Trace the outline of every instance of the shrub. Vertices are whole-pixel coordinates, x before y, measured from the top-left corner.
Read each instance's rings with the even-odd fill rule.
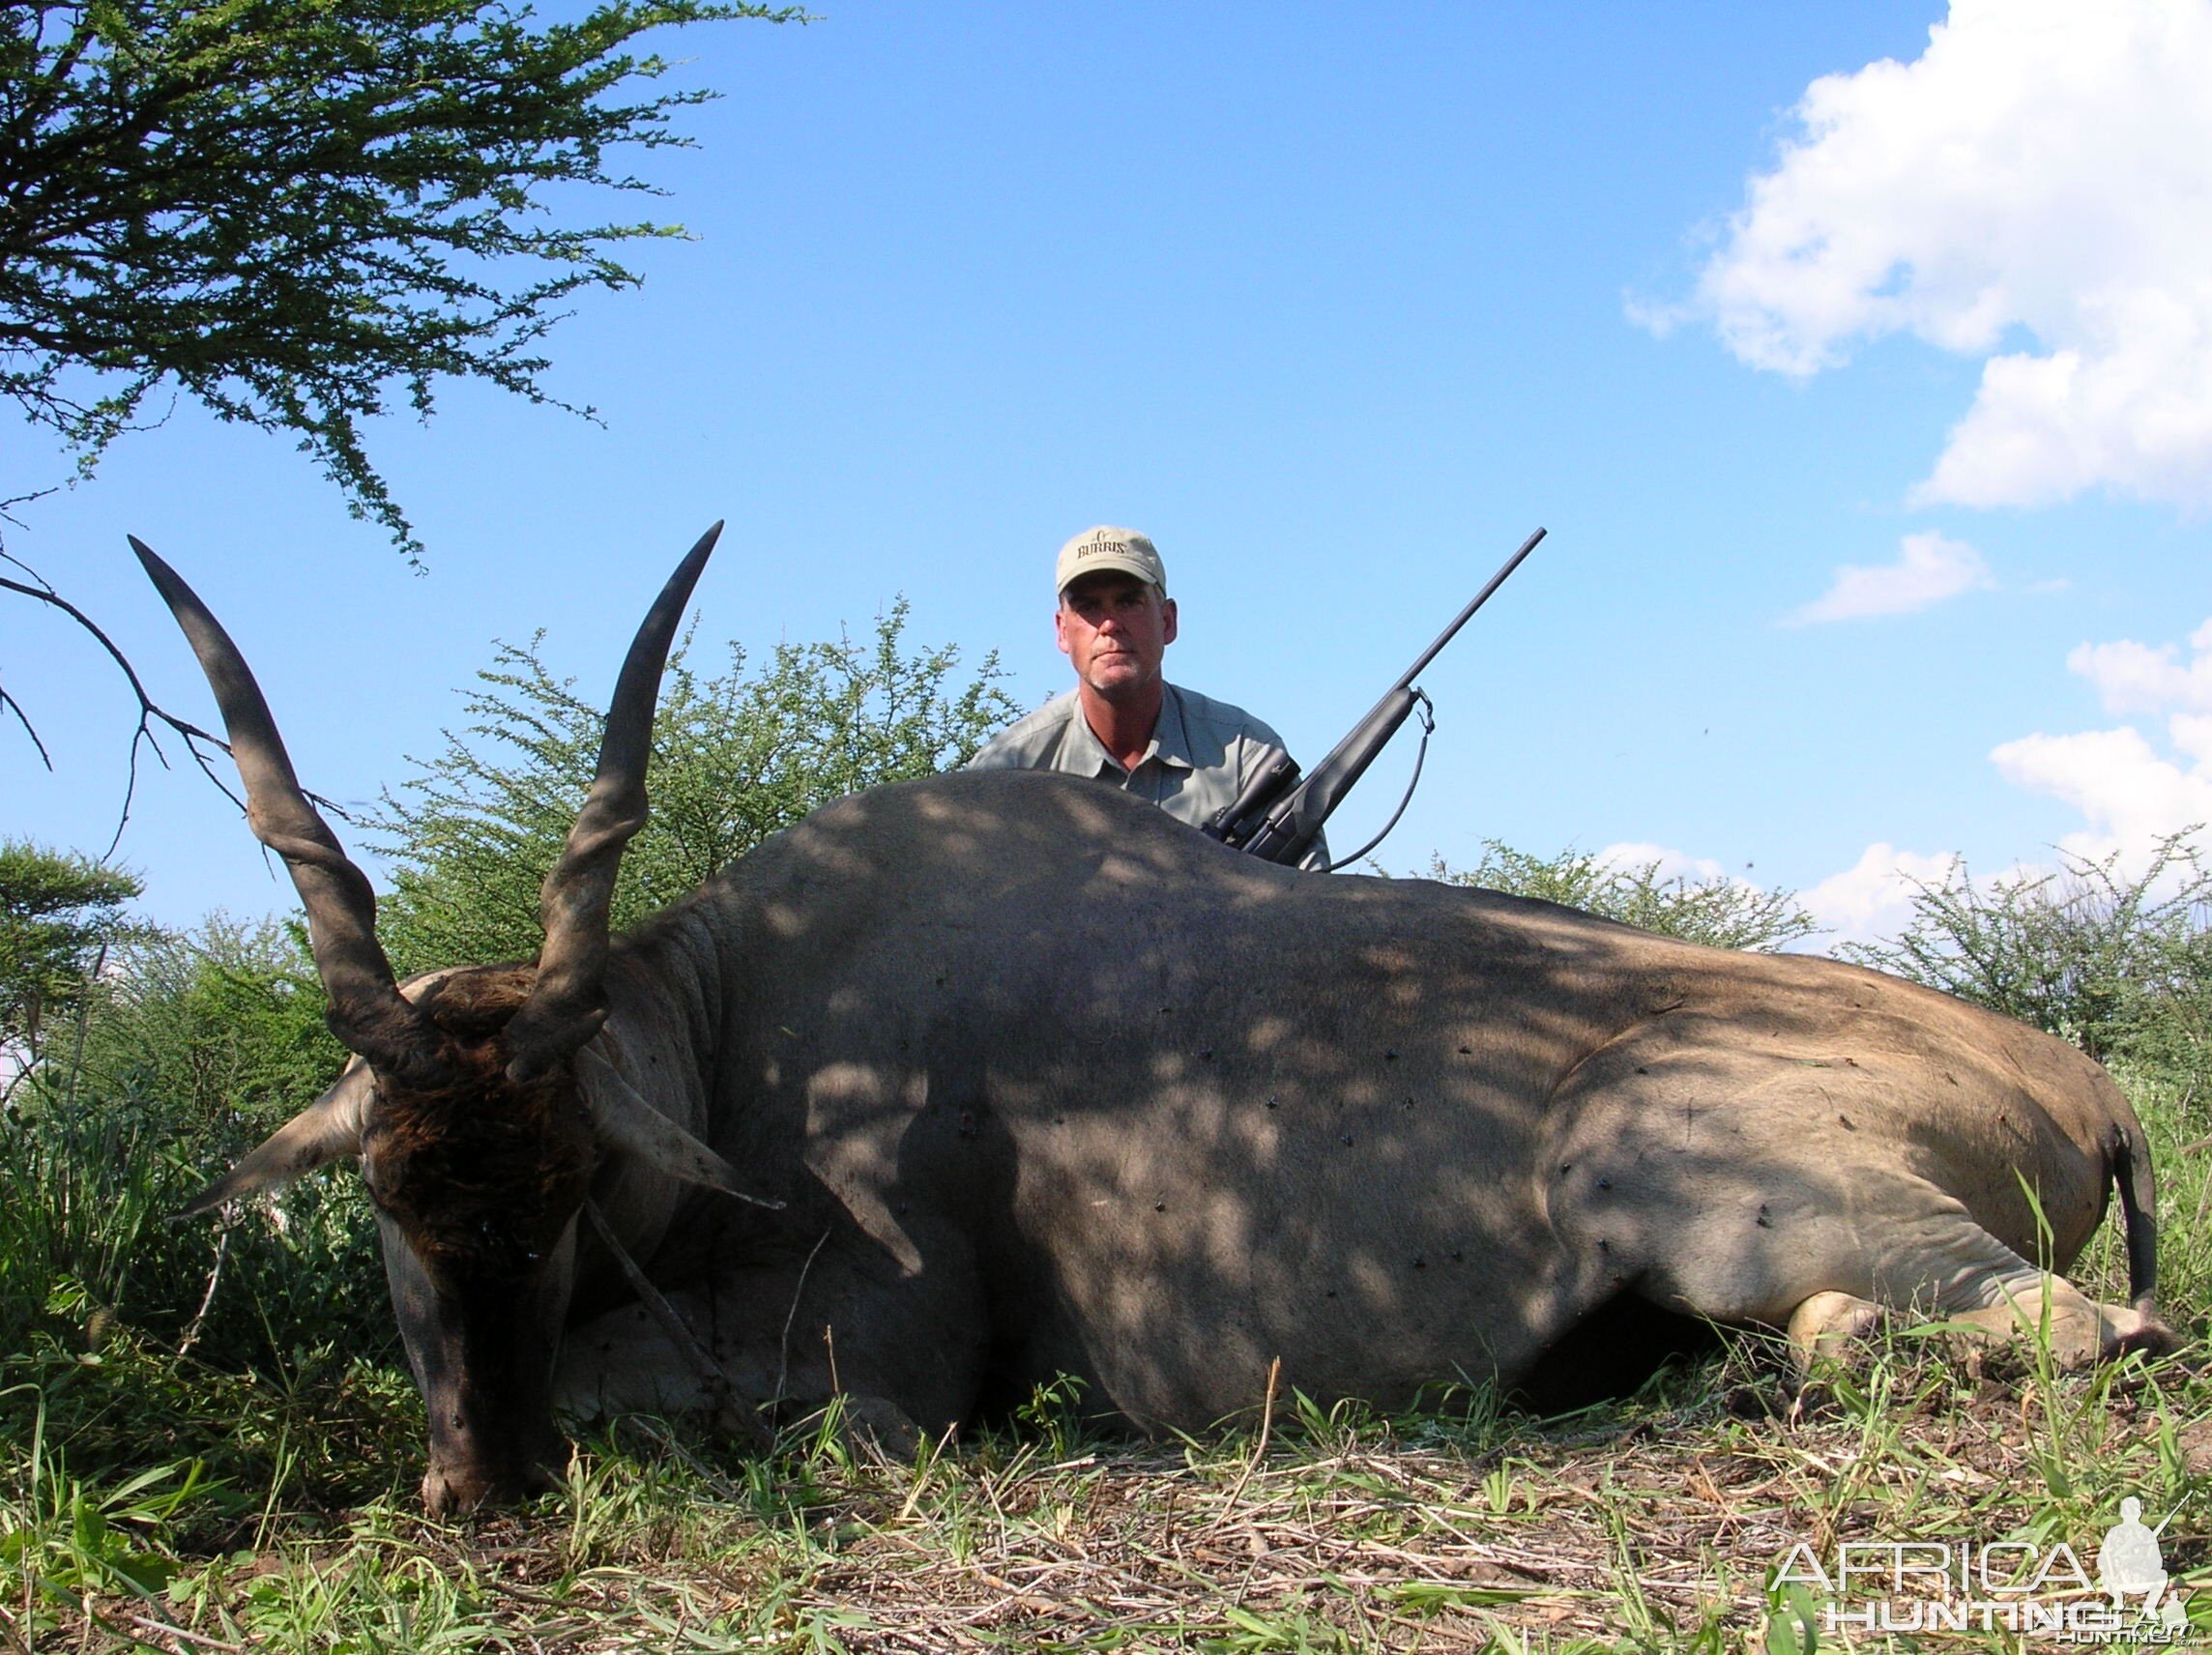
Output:
[[[2162,839],[2140,875],[2124,874],[2117,853],[2099,860],[2064,854],[2060,870],[2014,875],[1978,886],[1961,859],[1940,882],[1918,882],[1908,927],[1893,942],[1845,945],[1838,954],[1991,1007],[2073,1041],[2092,1058],[2145,1067],[2167,1076],[2194,1077],[2204,1072],[2212,1031],[2212,871],[2192,844],[2195,828]]]
[[[45,1030],[54,1019],[66,1019],[81,1002],[109,946],[134,931],[122,910],[143,888],[137,877],[73,853],[55,853],[26,841],[0,840],[0,1099],[42,1059]]]
[[[310,1178],[228,1221],[178,1226],[168,1220],[204,1184],[318,1093],[335,1076],[346,1055],[322,1025],[323,996],[298,936],[275,925],[238,926],[217,916],[188,935],[148,935],[119,947],[83,1011],[76,1051],[43,1065],[17,1092],[0,1139],[0,1182],[22,1197],[0,1205],[0,1355],[19,1355],[64,1322],[90,1318],[197,1345],[200,1357],[219,1366],[247,1367],[328,1345],[352,1353],[383,1353],[392,1342],[382,1296],[370,1214],[355,1178]]]
[[[908,608],[903,599],[877,622],[872,641],[778,645],[766,667],[749,668],[743,649],[732,643],[727,673],[704,680],[686,663],[688,645],[670,661],[656,713],[651,775],[652,816],[625,855],[612,910],[618,930],[686,894],[748,848],[827,801],[879,783],[917,777],[961,764],[1017,710],[1002,689],[995,654],[956,684],[957,649],[909,651],[902,640]],[[536,956],[538,885],[557,857],[595,772],[603,714],[546,671],[535,641],[528,647],[502,646],[466,703],[472,722],[384,802],[371,840],[392,861],[394,886],[379,924],[399,972]]]
[[[1661,862],[1615,863],[1571,848],[1546,859],[1493,839],[1485,841],[1482,859],[1470,870],[1453,870],[1439,857],[1432,857],[1429,877],[1453,884],[1487,888],[1554,902],[1682,940],[1717,947],[1772,952],[1816,933],[1819,926],[1789,890],[1766,890],[1723,877],[1704,879],[1663,875]]]

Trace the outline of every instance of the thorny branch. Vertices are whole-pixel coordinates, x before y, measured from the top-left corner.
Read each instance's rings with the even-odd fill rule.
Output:
[[[0,558],[30,577],[28,582],[0,575],[0,589],[39,601],[70,618],[100,646],[120,671],[138,704],[139,711],[130,745],[126,785],[115,831],[101,860],[113,854],[128,824],[135,792],[141,747],[149,748],[164,769],[171,768],[155,728],[159,723],[177,735],[204,774],[243,811],[246,804],[213,769],[211,748],[229,754],[228,741],[172,713],[153,700],[130,659],[98,623],[60,594],[34,569],[11,554],[0,551]],[[49,770],[53,768],[43,742],[13,695],[5,698],[29,732]]]
[[[114,855],[130,819],[137,782],[140,748],[150,749],[164,769],[171,768],[155,726],[163,726],[178,737],[203,774],[244,813],[247,804],[212,765],[215,752],[232,754],[226,740],[172,713],[153,700],[130,659],[102,627],[20,559],[0,549],[0,560],[19,570],[27,581],[0,575],[0,589],[39,601],[70,618],[102,648],[122,675],[138,704],[138,714],[130,746],[125,790],[115,830],[100,860]],[[0,711],[12,711],[24,728],[49,772],[54,768],[46,747],[16,698],[0,686]],[[349,813],[332,801],[308,791],[306,796],[319,808],[350,822]]]

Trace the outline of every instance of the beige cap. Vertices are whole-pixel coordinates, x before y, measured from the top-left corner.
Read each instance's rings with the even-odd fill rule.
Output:
[[[1111,526],[1095,526],[1068,540],[1059,551],[1056,568],[1056,593],[1063,592],[1070,583],[1087,574],[1101,571],[1125,572],[1154,585],[1166,596],[1164,565],[1150,538],[1132,530]]]

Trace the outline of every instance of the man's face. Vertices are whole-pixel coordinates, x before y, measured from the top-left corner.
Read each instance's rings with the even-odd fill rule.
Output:
[[[1164,650],[1177,636],[1177,606],[1149,582],[1123,572],[1102,571],[1076,579],[1062,593],[1055,620],[1058,647],[1070,657],[1079,681],[1109,702],[1142,690],[1160,678]]]

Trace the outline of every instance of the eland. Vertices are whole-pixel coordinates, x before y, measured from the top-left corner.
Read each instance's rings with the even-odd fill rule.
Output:
[[[255,834],[285,860],[303,900],[333,1030],[356,1057],[331,1089],[191,1204],[200,1212],[343,1158],[357,1161],[376,1212],[394,1313],[428,1412],[427,1507],[441,1513],[544,1488],[566,1459],[559,1412],[696,1409],[761,1442],[767,1407],[819,1408],[835,1394],[879,1429],[942,1431],[1066,1374],[1141,1430],[1201,1429],[1261,1401],[1272,1370],[1308,1396],[1403,1407],[1439,1381],[1522,1382],[1574,1332],[1624,1305],[1781,1330],[1807,1354],[1898,1312],[1943,1318],[1997,1337],[2039,1332],[2070,1366],[2172,1343],[2155,1309],[2155,1195],[2142,1127],[2107,1073],[2063,1041],[1925,988],[1827,959],[1715,951],[1534,900],[1422,881],[1306,874],[1237,854],[1108,787],[1040,772],[959,773],[874,789],[824,807],[627,934],[609,936],[609,901],[624,846],[644,823],[652,714],[670,639],[716,536],[710,530],[671,577],[633,642],[612,699],[597,778],[543,890],[537,961],[462,967],[398,984],[375,936],[372,889],[307,799],[243,656],[182,579],[132,541],[201,660],[228,727]],[[2132,1302],[2100,1305],[2062,1278],[2118,1190]]]

